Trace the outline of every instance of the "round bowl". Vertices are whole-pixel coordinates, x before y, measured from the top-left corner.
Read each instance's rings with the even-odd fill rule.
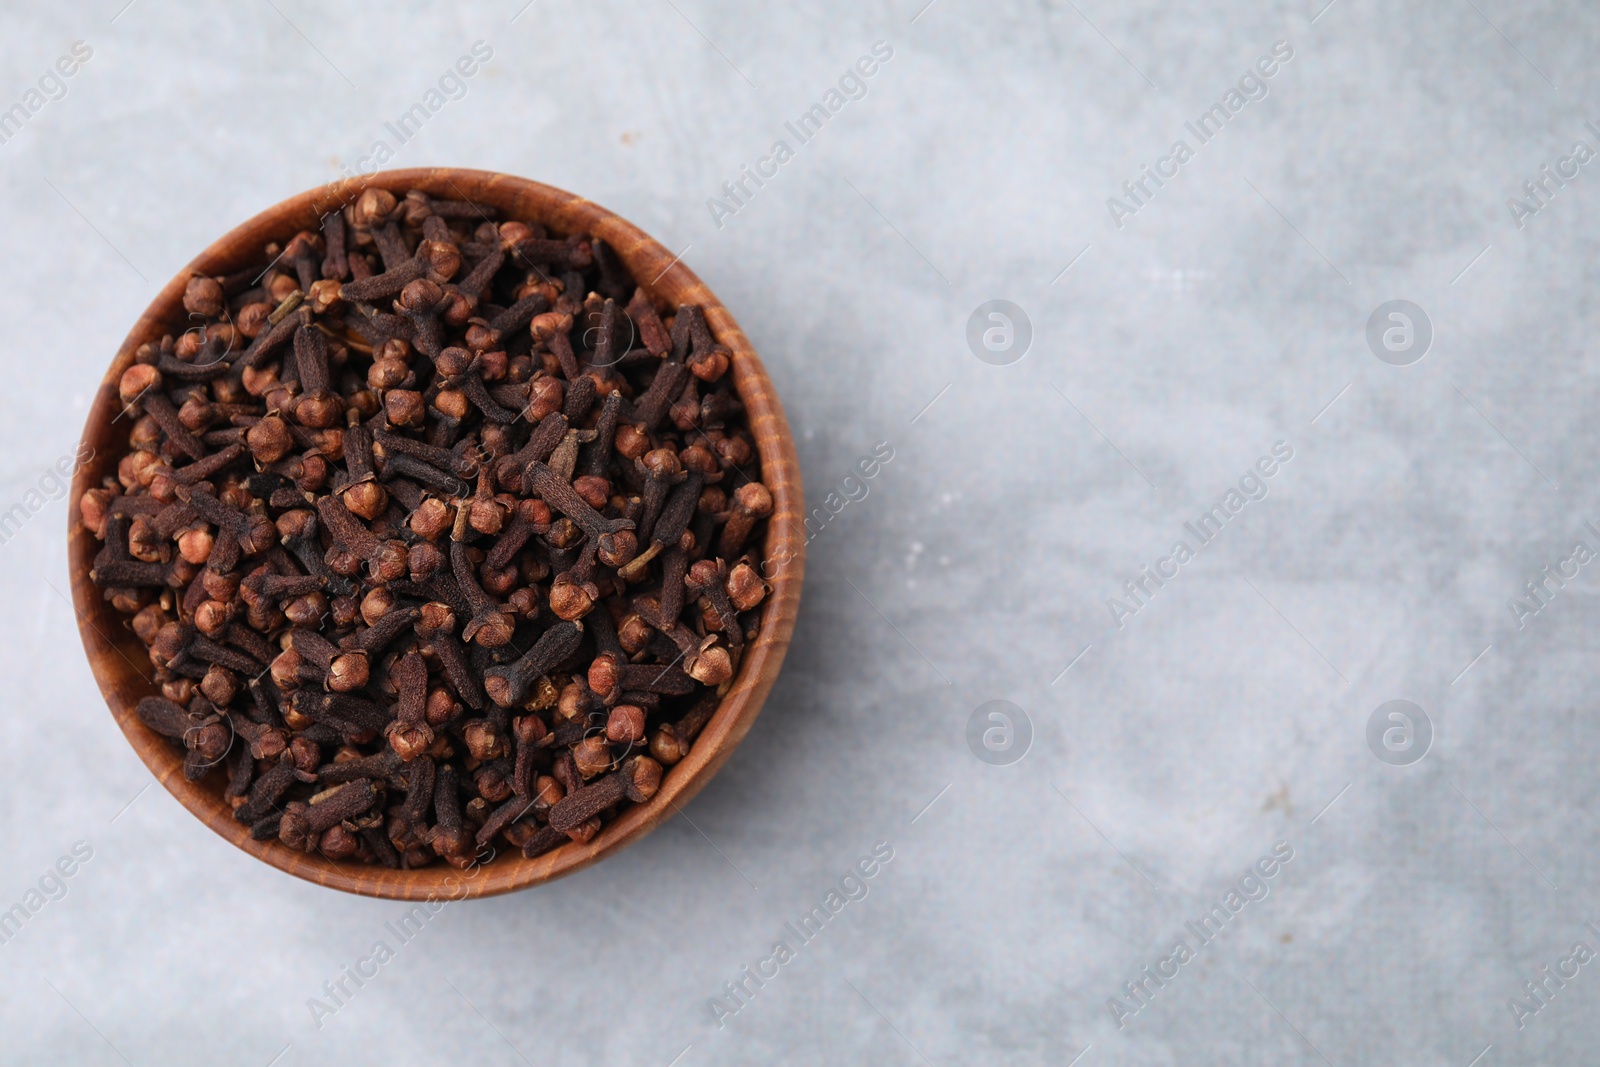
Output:
[[[208,247],[163,288],[128,333],[100,386],[87,419],[81,443],[94,451],[75,473],[70,501],[68,559],[75,606],[87,658],[116,723],[151,772],[198,819],[237,847],[273,867],[320,885],[363,895],[403,900],[466,899],[523,889],[577,871],[640,839],[706,785],[749,730],[779,672],[796,620],[804,570],[803,502],[800,472],[790,430],[769,378],[745,334],[707,286],[669,250],[619,215],[568,192],[518,177],[470,169],[415,167],[344,180],[291,197],[242,224]],[[670,304],[699,303],[717,340],[731,349],[733,379],[760,456],[762,478],[775,503],[762,543],[772,592],[763,604],[759,635],[747,648],[731,687],[685,758],[668,770],[656,795],[647,803],[630,807],[587,843],[570,842],[534,859],[505,854],[464,874],[443,863],[410,871],[335,861],[291,849],[276,840],[258,842],[232,815],[218,774],[195,784],[184,779],[180,752],[137,720],[135,709],[140,698],[157,693],[146,649],[88,576],[100,542],[82,524],[78,504],[85,490],[99,485],[126,452],[130,420],[119,419],[118,381],[141,343],[157,340],[183,320],[182,294],[193,274],[222,275],[258,262],[263,245],[318,226],[321,215],[354,199],[369,186],[401,194],[414,187],[438,198],[471,200],[492,205],[509,218],[540,222],[558,234],[585,232],[606,241],[653,298]]]

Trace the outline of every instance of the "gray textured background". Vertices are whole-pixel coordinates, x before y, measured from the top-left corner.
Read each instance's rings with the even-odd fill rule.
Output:
[[[150,780],[109,719],[81,654],[65,589],[63,502],[50,500],[0,552],[7,713],[0,753],[1,907],[10,906],[80,839],[95,855],[0,953],[0,1061],[19,1063],[482,1063],[585,1064],[884,1063],[1456,1065],[1580,1063],[1600,1038],[1600,964],[1591,964],[1519,1032],[1507,1002],[1600,920],[1591,688],[1597,579],[1588,568],[1519,631],[1506,602],[1599,519],[1593,361],[1596,163],[1519,230],[1505,200],[1590,132],[1600,14],[1577,4],[1467,0],[1402,7],[1363,0],[1174,7],[1147,3],[837,3],[784,12],[717,0],[362,5],[97,0],[74,8],[4,5],[0,109],[11,105],[79,38],[94,57],[1,151],[6,342],[1,511],[20,501],[76,439],[93,383],[153,291],[213,237],[281,198],[333,178],[480,38],[494,59],[391,163],[496,168],[573,189],[625,214],[672,247],[719,293],[761,352],[786,404],[814,504],[880,439],[896,458],[812,544],[803,612],[784,674],[747,742],[685,815],[603,865],[541,890],[448,908],[319,1030],[306,1004],[405,909],[324,891],[266,868],[207,832]],[[1296,453],[1253,504],[1119,632],[1104,602],[1279,439]],[[1119,231],[1104,204],[1280,38],[1296,50],[1268,88]],[[1106,1005],[1279,840],[1296,851],[1271,888],[1119,1031]],[[895,56],[750,204],[717,229],[705,202],[881,38]],[[880,839],[896,858],[721,1031],[706,1004]],[[1379,764],[1363,733],[1373,708],[1399,696],[1419,702],[1437,730],[1431,753],[1409,768]],[[1368,352],[1362,330],[1376,305],[1403,296],[1427,310],[1437,337],[1421,363],[1391,367]],[[968,314],[992,297],[1016,301],[1033,321],[1032,349],[1014,366],[986,366],[963,341]],[[967,717],[992,698],[1025,708],[1035,736],[1021,763],[991,768],[967,750]]]

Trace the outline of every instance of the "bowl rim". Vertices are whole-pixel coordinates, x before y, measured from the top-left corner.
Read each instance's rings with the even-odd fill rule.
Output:
[[[791,431],[766,370],[732,315],[681,259],[621,215],[562,189],[503,173],[466,168],[402,168],[340,179],[293,195],[234,227],[203,250],[157,293],[123,340],[90,408],[79,447],[93,450],[74,472],[68,517],[68,564],[80,635],[96,681],[118,726],[144,764],[181,804],[218,835],[269,866],[322,886],[366,896],[411,901],[487,897],[539,885],[582,869],[642,838],[707,784],[749,730],[779,673],[796,622],[804,571],[806,540],[801,476]],[[98,486],[126,451],[128,423],[119,424],[118,382],[140,344],[158,339],[182,319],[181,299],[186,283],[195,274],[219,275],[247,266],[269,240],[284,242],[300,229],[317,229],[322,214],[348,203],[366,189],[421,190],[436,198],[469,200],[494,206],[505,218],[542,222],[558,233],[584,232],[607,241],[633,275],[656,302],[701,304],[715,338],[730,349],[734,386],[744,406],[774,507],[762,543],[770,592],[763,606],[759,634],[746,648],[728,692],[684,759],[668,769],[652,801],[630,807],[587,843],[570,842],[531,860],[512,852],[462,872],[442,863],[412,870],[338,862],[250,837],[249,827],[234,820],[214,774],[195,784],[184,779],[180,754],[136,719],[137,700],[154,692],[146,650],[88,577],[99,543],[81,521],[80,502],[85,490]]]

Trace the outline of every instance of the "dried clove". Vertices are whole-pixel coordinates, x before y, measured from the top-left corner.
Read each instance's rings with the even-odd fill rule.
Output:
[[[496,841],[531,858],[593,837],[627,805],[648,803],[708,721],[758,623],[767,590],[752,547],[774,504],[760,481],[743,405],[727,369],[735,358],[696,306],[661,306],[605,242],[499,217],[487,206],[373,188],[224,277],[193,277],[184,292],[184,320],[140,348],[117,384],[131,427],[115,473],[82,497],[84,527],[102,543],[90,575],[149,649],[154,695],[139,702],[137,718],[181,752],[187,777],[213,780],[251,836],[336,860],[404,869],[441,861],[464,868]]]

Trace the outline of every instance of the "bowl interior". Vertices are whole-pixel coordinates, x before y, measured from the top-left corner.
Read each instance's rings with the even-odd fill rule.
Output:
[[[641,837],[704,786],[748,730],[777,675],[796,620],[804,567],[803,501],[799,470],[787,422],[766,372],[742,331],[706,286],[667,249],[611,211],[561,190],[517,177],[469,169],[421,168],[391,171],[338,182],[294,196],[246,222],[210,246],[164,287],[124,340],[91,408],[81,443],[94,451],[75,473],[70,509],[68,563],[80,630],[90,663],[113,716],[135,750],[164,787],[212,830],[268,864],[317,884],[360,894],[404,900],[461,899],[518,890],[575,871]],[[771,592],[763,605],[759,635],[747,648],[731,686],[686,758],[668,770],[654,799],[631,807],[587,843],[572,842],[534,859],[505,854],[464,874],[442,863],[412,871],[333,861],[270,841],[254,841],[222,797],[220,773],[194,784],[183,778],[181,756],[167,740],[146,729],[134,714],[138,699],[156,692],[145,647],[88,578],[99,543],[82,525],[77,504],[85,490],[99,485],[126,451],[131,420],[121,418],[117,384],[139,345],[159,338],[183,318],[181,299],[186,281],[195,274],[220,275],[257,263],[268,241],[285,241],[300,229],[317,229],[321,215],[353,200],[367,187],[387,188],[399,195],[415,187],[436,198],[465,199],[494,206],[506,218],[540,222],[559,234],[585,232],[606,241],[657,303],[702,305],[713,334],[732,351],[732,373],[775,505],[762,543]]]

